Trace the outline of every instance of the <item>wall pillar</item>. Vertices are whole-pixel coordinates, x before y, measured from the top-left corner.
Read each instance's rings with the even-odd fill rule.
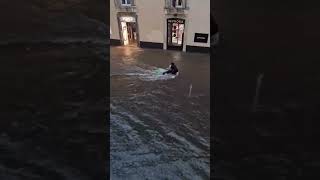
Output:
[[[167,50],[167,21],[168,17],[169,16],[165,15],[164,22],[164,28],[163,26],[164,30],[163,33],[164,31],[164,35],[163,48],[165,50]]]
[[[188,39],[188,27],[189,21],[186,15],[183,17],[185,21],[184,33],[183,42],[183,52],[186,52],[186,48]]]

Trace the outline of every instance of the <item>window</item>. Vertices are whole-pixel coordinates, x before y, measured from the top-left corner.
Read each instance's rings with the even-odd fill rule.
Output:
[[[177,7],[182,7],[182,0],[177,0],[176,8]]]
[[[172,0],[172,6],[176,8],[182,8],[183,6],[183,0]]]
[[[121,0],[121,4],[124,6],[131,6],[131,0]]]

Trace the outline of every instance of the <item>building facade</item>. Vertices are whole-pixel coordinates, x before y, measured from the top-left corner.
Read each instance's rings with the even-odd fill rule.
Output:
[[[209,52],[210,46],[210,0],[110,0],[110,41],[112,45],[134,46],[150,48],[154,48],[193,52]]]

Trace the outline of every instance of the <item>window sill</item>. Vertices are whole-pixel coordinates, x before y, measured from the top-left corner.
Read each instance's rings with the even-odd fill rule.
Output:
[[[172,7],[166,7],[163,9],[169,9],[182,10],[189,10],[189,7],[174,7],[170,6]]]
[[[127,6],[125,5],[120,5],[119,8],[122,9],[136,9],[136,6],[134,5]]]
[[[128,4],[120,4],[120,7],[134,7],[132,8],[136,7],[136,5]]]

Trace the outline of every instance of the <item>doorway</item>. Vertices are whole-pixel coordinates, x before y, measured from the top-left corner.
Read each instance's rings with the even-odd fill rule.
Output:
[[[123,17],[120,17],[121,31],[121,33],[123,45],[128,46],[137,46],[138,38],[137,28],[136,21],[135,17],[127,16]]]
[[[136,23],[134,22],[127,22],[127,25],[128,29],[127,27],[128,35],[128,41],[129,45],[137,45],[137,38],[136,27]]]
[[[167,49],[172,50],[183,50],[184,37],[185,21],[184,19],[175,18],[171,18],[167,20]]]

